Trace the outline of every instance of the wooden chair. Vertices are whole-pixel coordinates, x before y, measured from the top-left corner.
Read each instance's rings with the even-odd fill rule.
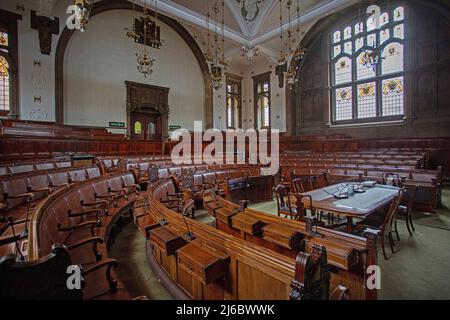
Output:
[[[292,220],[294,217],[294,215],[289,196],[289,193],[287,189],[284,185],[280,184],[279,185],[275,187],[275,191],[276,199],[277,203],[278,215],[280,218],[283,214],[287,219],[289,215]]]
[[[404,195],[406,191],[405,189],[401,189],[396,197],[392,201],[386,214],[384,215],[374,214],[362,221],[357,224],[356,230],[362,231],[365,233],[375,233],[379,236],[382,250],[384,258],[388,260],[385,247],[385,239],[388,239],[392,253],[395,253],[393,233],[395,231],[394,227],[396,216],[399,210],[399,207],[404,198]]]
[[[406,192],[404,197],[404,201],[402,203],[399,207],[399,210],[398,214],[404,217],[408,232],[411,236],[415,230],[415,228],[412,221],[412,214],[415,198],[416,195],[419,189],[419,185],[416,185],[416,186],[412,188],[410,187],[406,187]],[[400,240],[397,223],[399,219],[395,219],[395,230],[397,237],[398,240]]]

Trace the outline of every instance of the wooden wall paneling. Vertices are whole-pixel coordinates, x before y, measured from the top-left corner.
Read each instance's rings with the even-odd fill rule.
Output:
[[[260,271],[245,263],[238,261],[238,300],[289,300],[289,296],[290,290],[289,285],[272,277],[266,273]]]

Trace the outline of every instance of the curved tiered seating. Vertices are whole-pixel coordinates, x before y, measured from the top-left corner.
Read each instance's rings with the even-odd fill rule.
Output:
[[[167,203],[160,201],[161,194],[165,194],[168,188],[176,188],[177,182],[173,176],[156,182],[139,200],[135,208],[135,216],[138,216],[137,222],[148,237],[147,253],[150,264],[165,286],[171,291],[174,296],[195,299],[289,299],[297,296],[294,289],[299,287],[294,280],[298,278],[295,273],[298,262],[294,259],[300,254],[311,254],[317,245],[326,249],[328,256],[328,262],[334,270],[331,275],[331,291],[342,290],[342,285],[349,289],[351,299],[376,299],[376,292],[365,289],[365,277],[358,270],[363,270],[364,265],[376,264],[376,249],[372,247],[374,241],[329,230],[318,228],[322,236],[315,236],[313,232],[307,229],[305,223],[291,221],[262,213],[231,203],[216,195],[204,200],[205,206],[216,218],[216,228],[209,226],[188,218],[168,208]],[[335,292],[332,296],[345,296]]]
[[[134,181],[133,172],[126,172],[107,177],[103,176],[91,179],[81,183],[64,187],[49,196],[37,206],[30,223],[30,231],[28,245],[28,260],[37,263],[48,260],[54,253],[54,245],[63,246],[68,250],[71,264],[83,266],[83,274],[86,281],[86,287],[80,294],[86,299],[130,299],[128,293],[120,282],[114,279],[114,273],[112,269],[118,266],[116,261],[108,257],[108,248],[112,240],[131,212],[137,192],[135,183],[132,191],[130,181]],[[122,182],[120,190],[116,189],[120,178]],[[94,190],[107,192],[107,194],[93,193]],[[49,273],[48,278],[52,279]]]

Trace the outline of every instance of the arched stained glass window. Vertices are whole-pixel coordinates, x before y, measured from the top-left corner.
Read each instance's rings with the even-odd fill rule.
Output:
[[[400,6],[392,6],[382,9],[372,5],[372,15],[363,18],[363,14],[357,21],[348,22],[332,32],[330,36],[330,63],[331,81],[332,123],[343,123],[373,122],[389,120],[396,120],[404,116],[404,68],[405,12],[404,8]]]

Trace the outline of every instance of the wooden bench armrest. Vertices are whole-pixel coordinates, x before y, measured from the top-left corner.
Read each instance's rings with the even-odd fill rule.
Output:
[[[107,267],[106,274],[106,278],[108,282],[110,291],[111,292],[113,293],[117,291],[117,280],[115,280],[112,276],[111,272],[112,268],[117,268],[119,264],[118,264],[117,260],[108,258],[109,259],[104,259],[86,268],[84,268],[82,273],[83,275],[87,275],[91,273],[104,267]]]
[[[77,248],[86,244],[94,243],[98,243],[102,244],[103,243],[103,239],[100,237],[96,236],[94,237],[86,238],[78,241],[75,243],[68,245],[66,245],[69,250],[71,250]]]
[[[124,188],[134,188],[139,189],[139,185],[137,184],[132,184],[130,185],[124,185]]]
[[[96,209],[91,209],[93,210],[87,210],[82,212],[74,213],[70,210],[68,212],[69,217],[71,218],[75,218],[85,216],[94,213],[96,213],[96,220],[98,220],[98,217],[100,213],[100,210]]]
[[[29,191],[33,193],[37,193],[42,192],[52,193],[53,192],[52,188],[48,187],[43,187],[45,188],[34,189],[30,188]]]
[[[69,183],[62,183],[64,184],[53,185],[52,183],[51,187],[58,188],[66,187],[72,185]]]
[[[25,198],[29,198],[29,200],[32,200],[34,198],[34,194],[30,192],[31,193],[27,193],[16,195],[11,196],[13,195],[6,194],[4,195],[5,199],[16,199]]]
[[[117,196],[116,194],[111,194],[113,193],[106,195],[95,195],[95,198],[98,199],[108,199],[112,200],[118,197]]]
[[[120,188],[122,189],[112,190],[114,189],[110,189],[108,190],[112,193],[122,193],[126,194],[128,191],[128,189],[126,188]]]
[[[81,202],[81,206],[86,207],[90,206],[105,205],[105,206],[109,204],[109,201],[103,200],[99,200],[101,201],[97,201],[93,203],[86,203],[82,201]]]
[[[99,225],[98,221],[86,221],[88,222],[83,222],[73,226],[67,227],[66,227],[59,223],[57,225],[58,230],[61,232],[68,232],[80,229],[86,227],[90,227],[91,229],[91,234],[94,238],[95,234],[94,229],[99,226]]]

